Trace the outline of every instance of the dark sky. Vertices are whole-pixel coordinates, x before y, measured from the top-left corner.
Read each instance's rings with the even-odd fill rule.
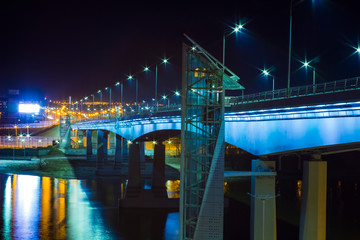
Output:
[[[161,62],[161,58],[165,56],[169,59],[170,65],[159,67],[159,96],[181,88],[181,45],[184,40],[183,33],[187,34],[220,60],[222,56],[222,38],[224,31],[240,21],[245,24],[245,29],[242,33],[234,34],[228,37],[226,43],[226,65],[239,76],[248,93],[271,90],[271,79],[261,75],[259,69],[271,67],[271,72],[275,77],[275,88],[284,88],[287,84],[288,47],[289,35],[289,1],[276,1],[256,0],[248,1],[182,2],[170,1],[164,3],[125,1],[0,1],[0,24],[1,28],[0,49],[0,72],[1,90],[14,89],[37,92],[53,99],[66,99],[70,95],[75,99],[87,96],[107,86],[113,87],[113,97],[118,98],[114,85],[118,81],[126,80],[126,74],[137,73],[139,81],[139,99],[148,99],[154,95],[154,64]],[[305,0],[293,9],[293,26],[292,85],[312,84],[311,70],[299,69],[301,65],[297,60],[316,58],[317,82],[331,81],[360,75],[360,61],[359,54],[352,55],[360,40],[360,18],[358,1]],[[135,91],[134,82],[125,81],[125,99],[134,99]],[[145,64],[152,66],[152,72],[147,74],[140,72]]]

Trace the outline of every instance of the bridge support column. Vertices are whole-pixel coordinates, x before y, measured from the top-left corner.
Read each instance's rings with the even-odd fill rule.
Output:
[[[124,143],[123,144],[124,139],[119,135],[115,134],[115,155],[114,164],[113,168],[116,169],[120,168],[121,164],[121,153]]]
[[[84,148],[84,134],[83,130],[77,130],[77,136],[79,149],[82,148]]]
[[[98,141],[97,136],[97,131],[92,131],[92,147],[93,153],[92,153],[93,155],[97,154],[97,145]]]
[[[138,145],[139,143],[140,158],[140,162],[145,162],[145,142],[139,142]]]
[[[93,154],[92,151],[92,131],[90,130],[86,130],[86,152],[87,160],[91,160],[92,154]]]
[[[106,144],[104,147],[104,131],[100,130],[97,130],[97,165],[96,163],[97,169],[102,169],[104,165],[104,154],[106,146]]]
[[[109,154],[113,155],[116,153],[114,153],[116,146],[116,136],[114,135],[117,135],[113,132],[109,132],[109,138],[108,136],[109,146]]]
[[[264,172],[264,175],[254,176],[251,177],[251,211],[250,222],[251,226],[250,233],[250,240],[277,240],[276,225],[276,221],[275,178],[275,174],[271,175],[265,175],[266,172],[272,172],[275,168],[275,161],[270,161],[252,160],[252,172]]]
[[[165,184],[165,145],[161,143],[157,143],[159,144],[155,144],[154,149],[153,173],[152,178],[152,190],[154,197],[165,198],[167,198],[167,194]]]
[[[300,227],[299,240],[326,240],[326,201],[327,179],[327,162],[321,160],[321,155],[314,155],[312,161],[304,161],[303,166],[303,190],[300,220]]]
[[[104,150],[103,148],[104,152],[104,162],[108,160],[108,138],[109,132],[107,131],[103,131],[103,140]]]
[[[129,147],[129,158],[128,177],[128,181],[125,198],[135,198],[139,197],[140,194],[142,189],[142,185],[140,169],[140,153],[139,144],[135,143],[130,144]]]

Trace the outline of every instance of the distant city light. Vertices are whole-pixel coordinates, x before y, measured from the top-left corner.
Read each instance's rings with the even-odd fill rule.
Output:
[[[131,76],[130,74],[128,77],[128,80],[132,80],[133,78],[132,74]]]
[[[263,70],[263,74],[265,75],[269,75],[269,72],[267,70]]]
[[[37,104],[21,104],[20,102],[19,107],[19,113],[39,113],[40,111],[40,106]]]
[[[145,66],[147,67],[144,67],[144,71],[149,71],[149,67]]]
[[[359,54],[360,52],[360,48],[359,46],[356,50]]]

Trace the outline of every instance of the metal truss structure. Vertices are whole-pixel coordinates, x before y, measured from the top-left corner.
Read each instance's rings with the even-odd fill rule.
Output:
[[[182,127],[181,140],[182,144],[181,155],[181,177],[180,200],[180,239],[222,239],[223,235],[223,204],[224,198],[223,194],[224,174],[224,109],[225,89],[242,89],[242,86],[235,81],[239,78],[203,49],[203,48],[186,36],[193,46],[183,45],[182,115]]]

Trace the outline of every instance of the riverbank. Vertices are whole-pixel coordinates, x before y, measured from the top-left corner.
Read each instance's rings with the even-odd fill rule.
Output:
[[[56,147],[50,146],[46,148],[41,148],[34,150],[32,155],[28,154],[31,152],[27,150],[27,156],[20,155],[21,151],[17,152],[14,156],[6,155],[8,149],[1,149],[0,154],[0,173],[13,174],[18,174],[42,176],[67,179],[87,179],[108,178],[127,179],[127,162],[123,165],[121,170],[114,174],[113,167],[113,161],[111,160],[105,163],[104,169],[110,169],[109,174],[97,175],[96,159],[88,161],[84,155],[67,155]],[[166,176],[170,179],[179,179],[180,158],[170,158],[166,160]],[[151,177],[152,173],[152,166],[151,162],[147,162],[144,166],[146,169],[141,169],[143,177]],[[38,152],[42,152],[45,154],[38,154]]]
[[[85,157],[71,156],[67,156],[56,148],[50,147],[48,153],[44,155],[40,156],[33,156],[25,158],[17,156],[13,159],[13,157],[6,157],[2,156],[0,160],[0,173],[15,174],[20,174],[42,176],[71,179],[83,179],[96,178],[96,161],[86,161]]]

